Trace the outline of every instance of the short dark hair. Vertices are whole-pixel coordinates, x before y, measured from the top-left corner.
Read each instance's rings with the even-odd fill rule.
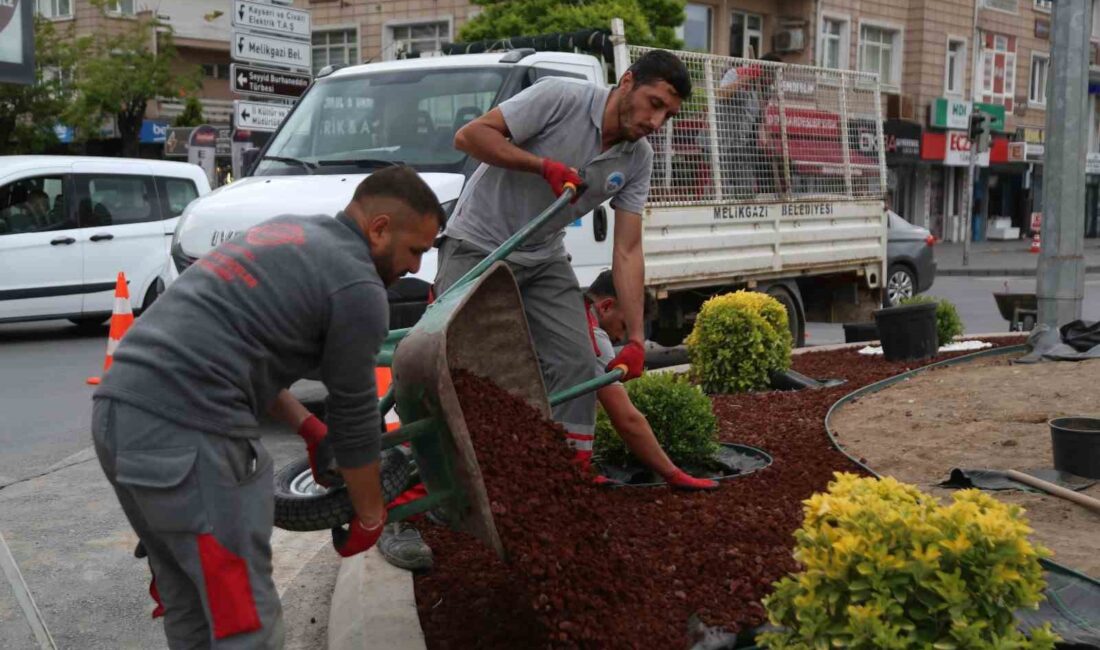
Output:
[[[654,49],[645,53],[632,64],[627,71],[632,73],[636,85],[646,85],[664,81],[670,84],[683,101],[689,99],[692,93],[692,82],[688,69],[681,59],[674,54],[666,50]]]
[[[353,202],[363,202],[375,198],[390,198],[401,202],[418,215],[429,215],[435,218],[441,228],[445,220],[444,211],[433,191],[412,167],[404,165],[394,165],[375,172],[369,176],[358,185],[353,196]]]
[[[613,273],[610,269],[602,272],[596,277],[590,285],[587,291],[588,296],[593,299],[608,298],[618,299],[613,277]],[[646,292],[644,298],[643,317],[648,320],[655,316],[657,309],[656,301],[650,293]]]
[[[764,55],[760,57],[760,61],[778,62],[782,62],[782,58],[777,54],[773,52]]]

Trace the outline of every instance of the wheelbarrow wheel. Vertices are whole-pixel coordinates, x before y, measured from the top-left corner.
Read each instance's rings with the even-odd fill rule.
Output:
[[[290,462],[274,475],[274,525],[285,530],[294,531],[309,531],[326,530],[346,524],[355,513],[346,489],[343,485],[327,488],[316,484],[313,479],[307,455]],[[397,449],[383,451],[381,473],[384,502],[389,503],[408,488],[412,471],[411,463],[405,453]]]

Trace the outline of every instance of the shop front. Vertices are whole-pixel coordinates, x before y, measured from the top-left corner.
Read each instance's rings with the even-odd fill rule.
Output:
[[[927,165],[922,169],[920,152],[921,148],[922,128],[920,124],[898,119],[890,119],[883,122],[883,131],[885,158],[887,169],[887,205],[895,212],[910,222],[927,228],[927,219],[924,205],[922,187]]]

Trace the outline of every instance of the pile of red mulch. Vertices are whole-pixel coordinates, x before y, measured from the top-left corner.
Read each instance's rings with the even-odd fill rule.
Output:
[[[532,408],[483,379],[463,374],[456,377],[456,387],[474,441],[499,532],[510,558],[507,565],[474,539],[431,525],[421,529],[435,553],[435,570],[416,577],[415,588],[421,622],[430,648],[688,648],[688,621],[694,613],[706,624],[736,631],[751,629],[766,621],[761,601],[774,581],[797,568],[791,556],[794,530],[802,523],[801,501],[825,487],[835,471],[859,471],[858,467],[833,448],[824,431],[823,418],[830,405],[852,390],[923,364],[892,363],[848,350],[798,355],[793,369],[816,378],[845,378],[848,383],[831,389],[715,396],[721,439],[762,447],[775,458],[772,466],[751,476],[727,481],[714,493],[684,493],[662,488],[608,490],[587,484],[570,463],[560,427],[541,419]]]

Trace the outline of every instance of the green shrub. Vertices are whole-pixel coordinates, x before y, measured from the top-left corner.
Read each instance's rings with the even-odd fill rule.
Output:
[[[929,296],[919,295],[901,300],[899,305],[937,303],[936,314],[937,336],[938,346],[942,347],[964,332],[964,326],[955,306],[948,300]]]
[[[761,389],[770,386],[770,373],[789,370],[792,342],[786,310],[781,303],[766,294],[750,291],[740,291],[710,298],[702,305],[693,330],[686,340],[694,380],[708,393],[727,393]]]
[[[796,533],[795,557],[804,569],[777,582],[775,592],[764,600],[770,622],[781,629],[764,634],[758,641],[772,649],[850,648],[898,649],[939,648],[1053,648],[1055,636],[1048,625],[1031,631],[1030,641],[1016,629],[1015,610],[1037,607],[1045,584],[1039,560],[1050,552],[1026,539],[1031,530],[1018,506],[1005,504],[975,489],[956,492],[950,505],[943,506],[933,497],[888,477],[881,480],[837,473],[826,494],[815,494],[804,502],[805,523]]]
[[[697,387],[671,373],[649,373],[626,384],[626,390],[632,402],[648,420],[658,441],[675,464],[705,465],[718,449],[717,436],[717,420],[713,413],[710,399]],[[620,437],[616,434],[606,413],[601,409],[598,413],[596,426],[595,453],[604,462],[615,464],[635,462]]]

